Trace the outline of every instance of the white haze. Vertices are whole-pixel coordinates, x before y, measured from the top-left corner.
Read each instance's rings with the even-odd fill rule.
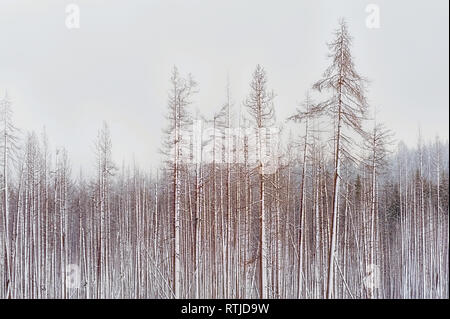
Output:
[[[66,146],[75,170],[80,166],[89,169],[94,164],[93,142],[104,119],[109,123],[113,142],[113,155],[116,162],[136,160],[142,167],[158,166],[161,131],[165,125],[166,98],[171,67],[176,64],[183,74],[191,72],[200,85],[191,110],[198,109],[209,117],[224,103],[226,80],[228,75],[236,109],[240,106],[247,93],[252,71],[257,63],[263,65],[268,73],[269,85],[277,93],[276,104],[277,119],[282,121],[293,112],[311,84],[320,78],[328,63],[326,42],[331,41],[339,18],[346,17],[354,42],[353,50],[357,69],[371,81],[368,97],[372,107],[377,107],[377,120],[384,121],[396,134],[396,139],[405,141],[409,146],[415,146],[419,125],[424,139],[432,139],[438,134],[443,139],[448,139],[449,93],[448,0],[420,1],[376,1],[381,11],[381,29],[368,29],[365,24],[367,1],[349,1],[172,1],[74,1],[81,9],[81,29],[69,30],[65,25],[67,1],[1,0],[0,8],[0,96],[7,90],[13,104],[15,124],[22,129],[40,131],[45,124],[52,146]]]

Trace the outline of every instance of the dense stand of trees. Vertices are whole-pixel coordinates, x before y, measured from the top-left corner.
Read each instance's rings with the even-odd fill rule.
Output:
[[[400,142],[393,146],[392,133],[381,124],[369,118],[364,79],[356,72],[351,55],[351,39],[342,21],[330,46],[331,64],[297,111],[288,120],[295,121],[300,136],[288,135],[276,119],[276,96],[269,88],[267,72],[258,64],[251,79],[248,96],[239,109],[233,106],[230,85],[224,93],[225,102],[209,120],[191,113],[190,107],[197,85],[190,75],[183,77],[174,67],[168,99],[167,127],[161,149],[165,159],[163,165],[151,175],[135,165],[113,163],[113,145],[106,122],[100,129],[95,144],[95,177],[72,171],[68,154],[63,148],[51,149],[45,132],[21,134],[12,122],[12,104],[6,95],[1,101],[1,150],[0,298],[370,298],[448,298],[448,226],[449,146],[438,139],[425,143],[419,135],[416,149],[410,149]]]

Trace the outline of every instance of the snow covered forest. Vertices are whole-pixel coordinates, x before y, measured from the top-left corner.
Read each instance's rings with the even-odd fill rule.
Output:
[[[185,75],[176,68],[169,75],[171,88],[168,93],[166,128],[161,146],[164,161],[158,169],[151,170],[132,163],[113,163],[112,156],[114,149],[107,123],[101,125],[94,143],[96,159],[92,177],[79,171],[64,148],[54,148],[45,132],[28,132],[15,127],[13,115],[14,97],[5,96],[1,99],[0,146],[1,163],[0,266],[0,298],[367,298],[449,298],[449,197],[449,141],[423,140],[419,130],[410,133],[417,136],[417,146],[412,148],[395,139],[393,130],[376,121],[374,109],[366,99],[368,84],[353,62],[350,36],[345,22],[341,22],[329,43],[329,67],[310,82],[315,84],[306,92],[298,92],[303,101],[287,120],[275,117],[279,105],[270,85],[270,76],[259,64],[249,76],[248,97],[243,101],[232,102],[232,85],[224,89],[224,101],[213,117],[207,119],[190,107],[200,86],[191,75]]]

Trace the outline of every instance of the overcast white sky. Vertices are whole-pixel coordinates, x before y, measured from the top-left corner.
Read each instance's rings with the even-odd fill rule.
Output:
[[[372,81],[368,95],[371,105],[377,107],[378,117],[396,132],[396,138],[410,145],[416,145],[419,124],[425,138],[431,139],[437,134],[447,140],[449,127],[449,31],[448,0],[406,0],[384,1],[340,0],[316,1],[284,0],[280,1],[242,0],[213,1],[209,0],[119,1],[82,0],[75,1],[39,0],[0,0],[0,96],[7,90],[13,102],[15,124],[23,130],[40,130],[45,124],[52,146],[66,146],[75,168],[94,165],[93,142],[103,119],[109,123],[112,133],[114,158],[119,164],[123,159],[130,160],[133,153],[141,166],[156,165],[164,119],[170,70],[175,63],[182,73],[191,72],[200,85],[192,110],[199,109],[208,117],[224,103],[226,79],[229,74],[234,104],[239,106],[247,93],[252,71],[257,63],[263,64],[268,74],[270,87],[275,89],[277,118],[282,120],[295,111],[296,104],[303,99],[305,91],[320,77],[328,64],[326,43],[333,39],[332,33],[340,17],[347,18],[354,41],[353,49],[357,70]],[[367,15],[365,8],[371,2],[380,6],[381,29],[367,29],[365,22]],[[80,29],[67,29],[65,8],[71,2],[80,6]]]

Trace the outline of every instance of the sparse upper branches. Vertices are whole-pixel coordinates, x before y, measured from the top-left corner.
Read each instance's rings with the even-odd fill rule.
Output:
[[[267,86],[267,78],[265,70],[258,64],[253,74],[253,78],[250,86],[251,90],[249,95],[244,103],[248,110],[252,118],[255,122],[257,128],[265,127],[273,124],[274,116],[275,116],[273,104],[274,99],[275,95],[272,91],[268,91]]]
[[[308,92],[304,101],[301,105],[302,109],[298,108],[297,107],[295,115],[289,116],[287,120],[299,123],[309,120],[313,119],[321,115],[323,110],[320,106],[315,105],[314,101],[311,98],[309,92]]]
[[[110,131],[107,123],[103,122],[102,128],[99,130],[97,139],[95,143],[95,148],[96,152],[97,160],[100,166],[99,168],[101,173],[109,176],[113,176],[116,169],[116,167],[112,160],[112,144],[110,135]]]
[[[369,166],[384,167],[387,163],[387,157],[390,152],[389,147],[393,142],[393,132],[385,127],[385,125],[381,123],[374,124],[374,126],[372,131],[366,135],[364,142],[364,148],[370,152],[368,163]]]
[[[320,92],[325,91],[331,91],[332,93],[330,97],[324,101],[318,104],[318,107],[325,111],[334,118],[339,118],[349,128],[364,136],[364,132],[362,122],[366,119],[368,106],[365,94],[365,86],[367,81],[356,71],[350,49],[352,40],[348,32],[346,23],[343,19],[335,33],[335,40],[328,44],[330,52],[329,56],[333,61],[323,74],[323,78],[314,84],[312,87]]]
[[[19,148],[19,129],[14,126],[12,119],[13,112],[11,106],[12,104],[6,92],[2,100],[0,100],[0,131],[2,142],[0,146],[2,151],[4,155],[6,154],[8,160],[14,161],[17,157]],[[3,155],[2,160],[5,166],[5,159]]]
[[[168,95],[168,112],[166,116],[168,123],[166,129],[162,132],[165,134],[161,151],[166,158],[166,163],[173,163],[169,165],[169,167],[173,164],[175,149],[178,152],[177,157],[182,155],[181,150],[184,135],[186,127],[191,124],[192,120],[187,108],[192,102],[192,98],[196,91],[197,85],[190,73],[185,77],[180,76],[178,69],[174,66],[170,80],[170,87]]]

